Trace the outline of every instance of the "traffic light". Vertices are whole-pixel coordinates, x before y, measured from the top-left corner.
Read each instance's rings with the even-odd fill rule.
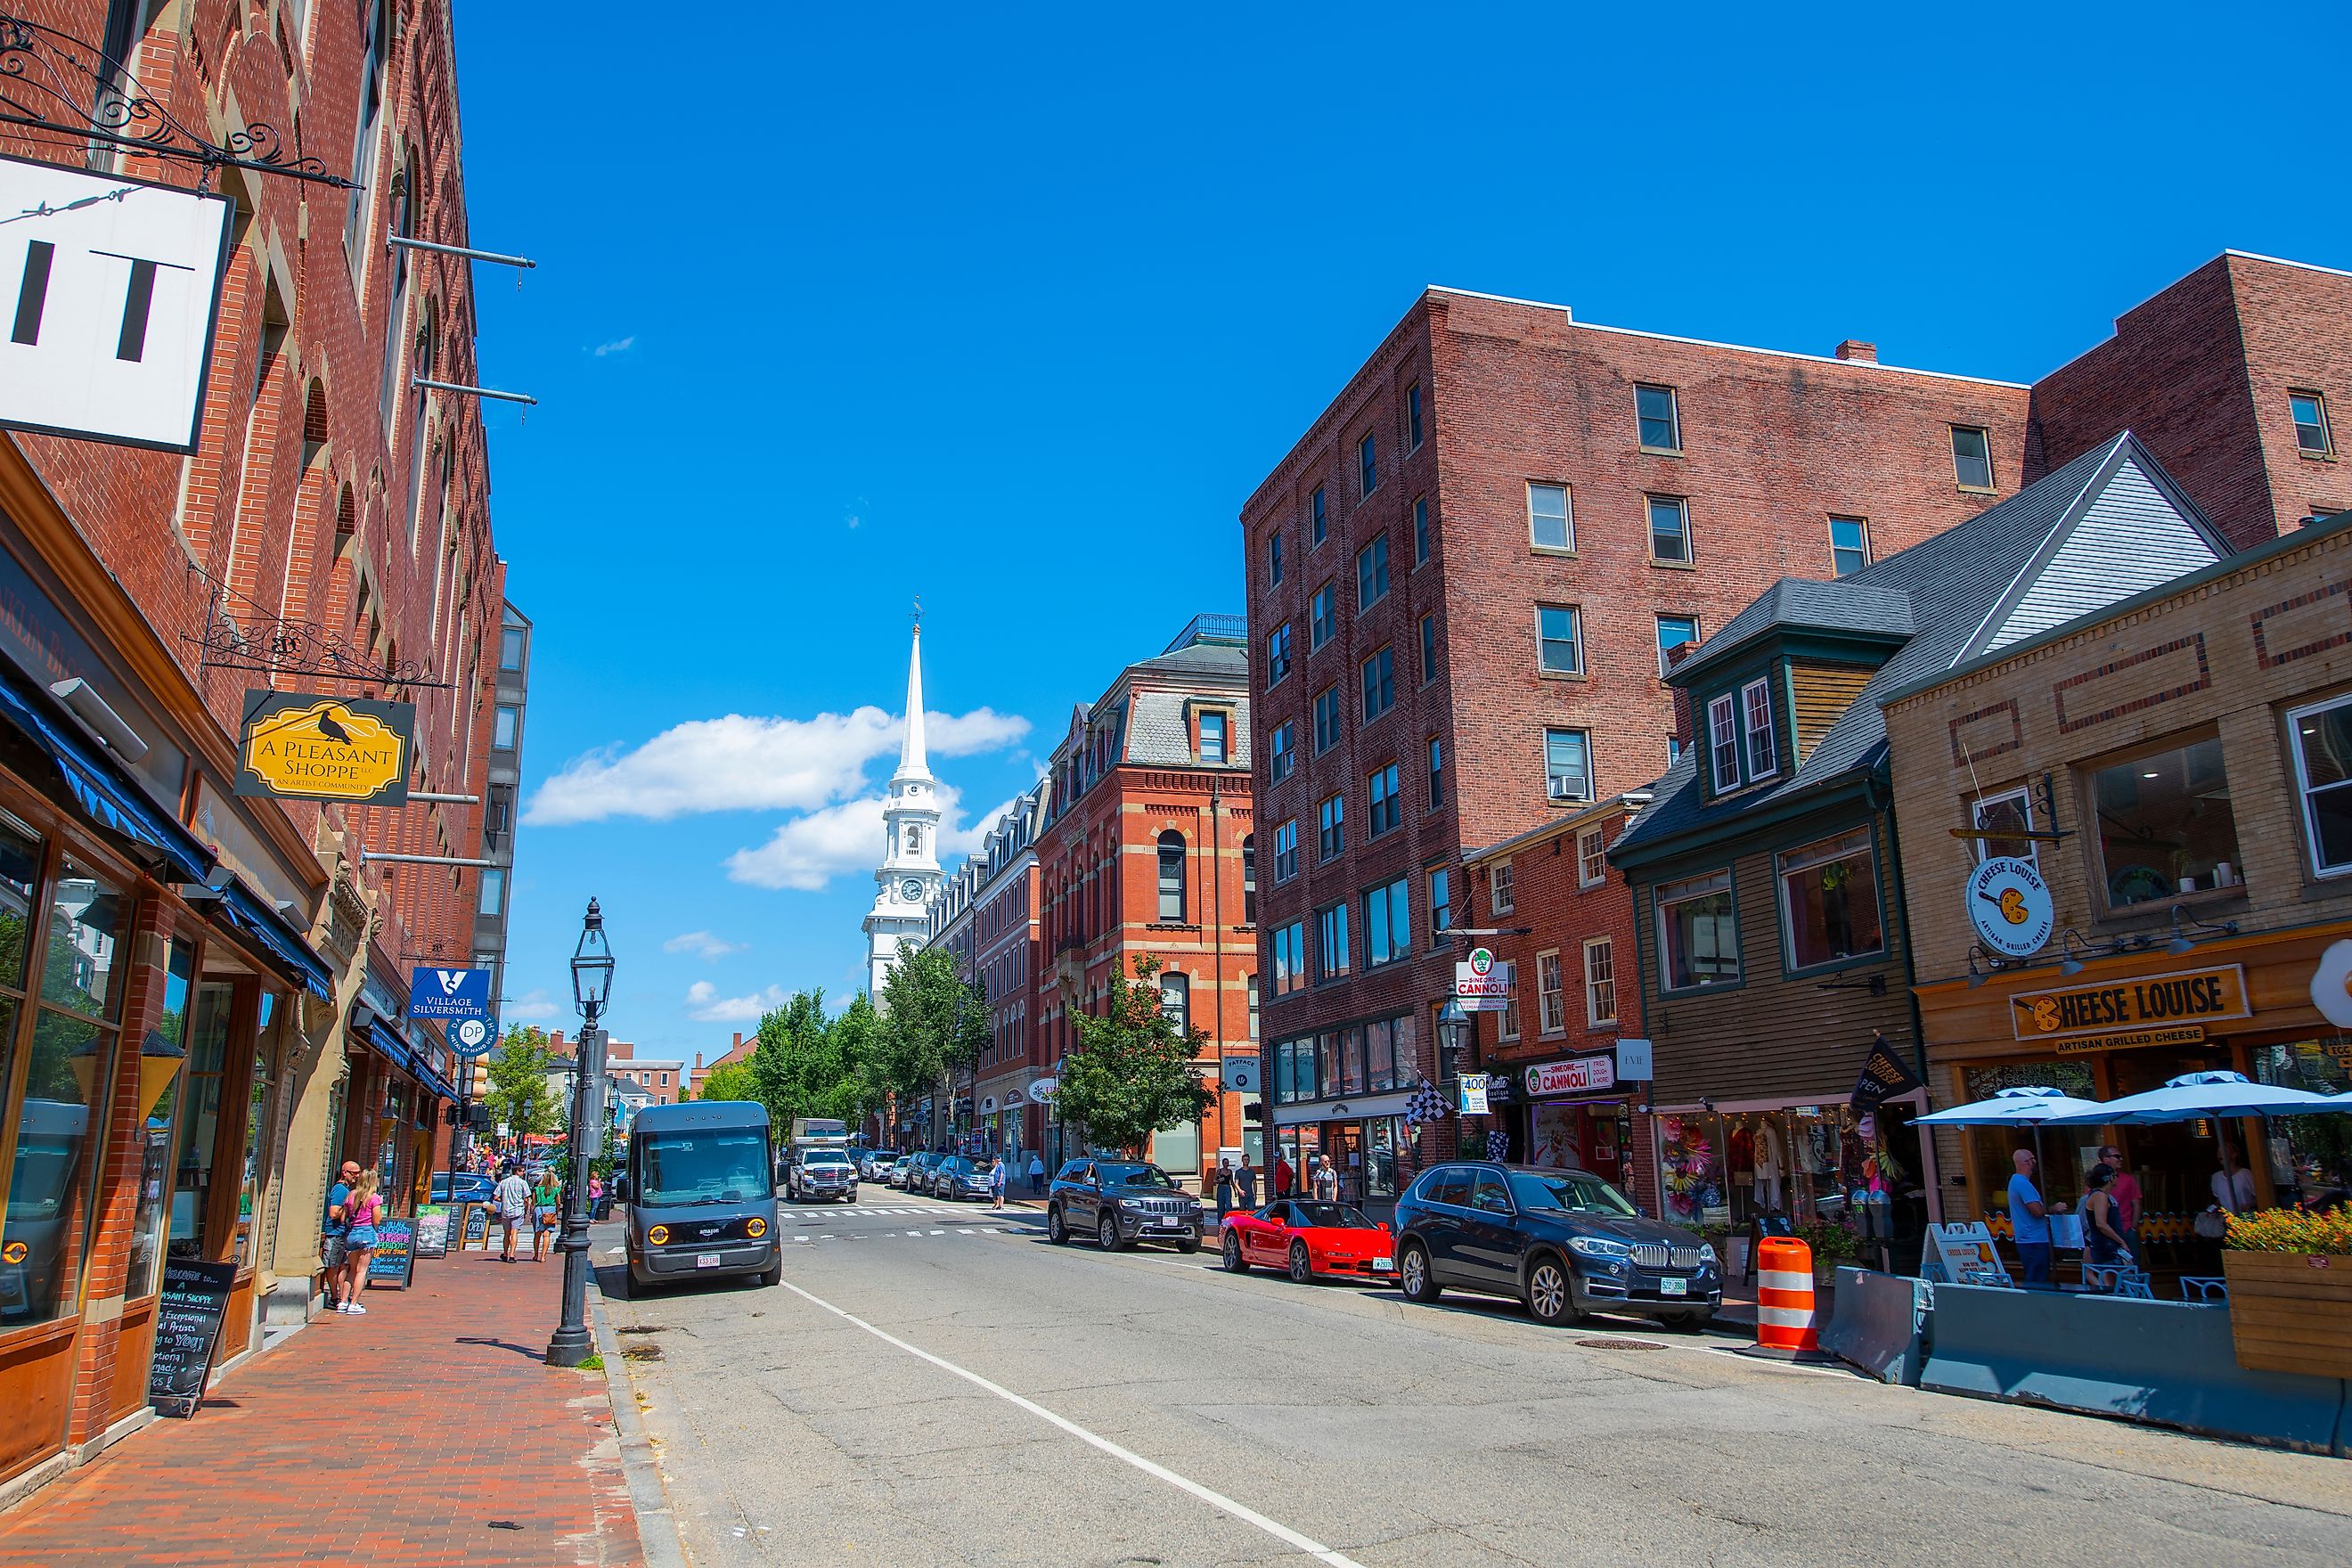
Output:
[[[1263,1124],[1265,1119],[1265,1109],[1263,1103],[1254,1101],[1243,1106],[1243,1116],[1245,1122]]]

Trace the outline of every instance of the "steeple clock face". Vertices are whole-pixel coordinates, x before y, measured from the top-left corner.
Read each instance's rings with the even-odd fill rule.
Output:
[[[898,890],[902,900],[910,903],[920,902],[923,891],[921,882],[912,878],[901,880]]]

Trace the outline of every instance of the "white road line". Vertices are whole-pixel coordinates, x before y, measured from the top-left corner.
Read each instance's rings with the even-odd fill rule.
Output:
[[[1332,1568],[1364,1568],[1360,1563],[1207,1487],[1138,1454],[995,1383],[900,1339],[785,1279],[784,1287],[816,1306],[889,1344],[988,1392],[1155,1479],[1178,1489],[1311,1556]]]
[[[946,1235],[946,1231],[942,1229],[932,1229],[929,1234],[935,1237]]]
[[[919,1230],[910,1230],[904,1233],[909,1237],[920,1237],[922,1233]]]

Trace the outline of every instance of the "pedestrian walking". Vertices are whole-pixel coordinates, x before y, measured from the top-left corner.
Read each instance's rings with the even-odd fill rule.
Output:
[[[346,1235],[344,1304],[338,1310],[345,1314],[364,1315],[368,1310],[357,1299],[364,1285],[369,1258],[377,1240],[376,1226],[384,1212],[384,1202],[377,1191],[380,1180],[377,1171],[363,1171],[352,1185],[345,1207],[351,1228]]]
[[[1234,1195],[1234,1179],[1231,1163],[1221,1161],[1218,1166],[1214,1186],[1216,1213],[1221,1223],[1232,1210]]]
[[[357,1162],[348,1160],[342,1163],[338,1180],[330,1190],[320,1232],[320,1250],[327,1310],[340,1312],[346,1299],[342,1289],[349,1228],[349,1200],[362,1170]]]
[[[1245,1211],[1254,1211],[1257,1206],[1257,1179],[1255,1166],[1244,1162],[1235,1172],[1236,1194],[1240,1207]]]
[[[1294,1180],[1293,1169],[1286,1155],[1278,1155],[1275,1168],[1274,1194],[1276,1199],[1287,1199],[1291,1194]]]
[[[1319,1155],[1313,1179],[1313,1195],[1318,1202],[1336,1203],[1339,1195],[1339,1175],[1328,1154]]]
[[[2046,1205],[2035,1184],[2038,1162],[2032,1149],[2019,1149],[2013,1152],[2014,1172],[2008,1187],[2009,1205],[2013,1235],[2022,1265],[2021,1282],[2028,1286],[2050,1286],[2052,1279],[2053,1245],[2049,1215],[2065,1212],[2065,1205]]]
[[[609,1210],[605,1203],[605,1188],[601,1175],[592,1172],[589,1187],[592,1207],[592,1217],[600,1222],[609,1217]]]
[[[1005,1163],[1001,1155],[992,1160],[989,1173],[992,1210],[1000,1212],[1003,1209],[1008,1173]]]
[[[560,1187],[551,1169],[543,1171],[533,1194],[533,1215],[536,1223],[533,1234],[533,1262],[540,1261],[555,1229],[560,1198]]]
[[[1041,1155],[1033,1153],[1028,1171],[1030,1189],[1033,1196],[1043,1196],[1045,1190],[1045,1172]]]
[[[532,1212],[532,1192],[515,1164],[508,1163],[494,1195],[502,1228],[502,1262],[514,1262],[516,1231]]]

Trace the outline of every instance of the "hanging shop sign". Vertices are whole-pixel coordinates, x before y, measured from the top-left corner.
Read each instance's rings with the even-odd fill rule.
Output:
[[[1454,995],[1467,1013],[1506,1011],[1512,993],[1513,965],[1496,961],[1488,948],[1474,948],[1467,961],[1455,963]]]
[[[2049,942],[2054,928],[2054,906],[2051,890],[2033,862],[2012,857],[1994,856],[1980,862],[1968,880],[1964,900],[1970,921],[1979,940],[1995,954],[2008,958],[2025,958],[2039,951]]]
[[[9,215],[6,238],[0,242],[0,299],[12,303],[10,337],[0,344],[0,426],[182,453],[195,452],[218,302],[231,243],[234,204],[226,197],[46,163],[0,157],[0,211]]]
[[[1221,1086],[1224,1091],[1240,1094],[1255,1094],[1260,1089],[1260,1061],[1255,1056],[1229,1056],[1220,1059]]]
[[[1027,1086],[1026,1092],[1031,1100],[1041,1105],[1049,1105],[1058,1086],[1058,1079],[1049,1077],[1037,1079]]]
[[[2105,1034],[2252,1016],[2242,965],[2228,965],[2141,978],[2015,994],[2010,1000],[2015,1038],[2024,1042]]]
[[[241,795],[336,801],[362,805],[399,805],[406,804],[415,712],[413,704],[329,698],[293,692],[249,690],[245,699],[235,793]]]
[[[1654,1079],[1654,1042],[1648,1038],[1621,1037],[1615,1044],[1615,1069],[1618,1081],[1646,1082]]]
[[[420,966],[413,970],[408,1014],[412,1019],[433,1019],[442,1021],[452,1050],[460,1059],[470,1060],[488,1053],[496,1034],[490,970],[484,968],[451,969]]]
[[[1617,1079],[1614,1063],[1611,1056],[1597,1055],[1526,1068],[1522,1078],[1529,1098],[1544,1098],[1608,1090],[1615,1087]]]
[[[1460,1113],[1467,1115],[1489,1115],[1488,1091],[1489,1077],[1484,1074],[1462,1074],[1458,1079]]]

